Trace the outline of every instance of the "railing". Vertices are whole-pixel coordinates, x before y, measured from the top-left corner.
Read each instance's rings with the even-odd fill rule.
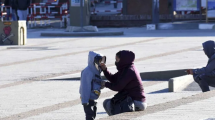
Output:
[[[28,22],[28,27],[36,27],[37,25],[37,21],[41,22],[40,23],[40,26],[47,26],[51,24],[51,22],[49,22],[53,19],[60,19],[60,26],[63,27],[66,18],[66,21],[68,21],[69,14],[68,7],[69,9],[68,3],[59,3],[56,5],[57,4],[47,3],[34,3],[30,5],[27,11],[27,18],[26,18]],[[5,6],[2,4],[0,9],[0,13],[1,21],[4,21],[7,16],[7,8],[10,8],[10,14],[9,16],[11,19],[12,15],[12,8],[9,6]],[[54,9],[57,11],[52,11],[52,9]]]

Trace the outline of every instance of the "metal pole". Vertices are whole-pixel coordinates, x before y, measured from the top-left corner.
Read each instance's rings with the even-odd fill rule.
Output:
[[[122,5],[123,3],[122,7],[123,5],[123,15],[127,15],[127,0],[123,0]]]
[[[160,4],[159,0],[156,0],[156,4],[157,12],[157,25],[160,21],[160,11],[159,6],[160,8]]]
[[[201,7],[202,5],[202,1],[200,0],[200,23],[202,20],[202,11]]]
[[[152,20],[153,24],[156,24],[156,26],[159,22],[159,0],[153,0],[152,6],[153,4],[152,9],[153,9],[152,12],[153,12],[152,15]]]
[[[156,19],[155,21],[156,16],[155,18],[156,14],[155,16],[156,12],[155,2],[157,1],[153,0],[152,0],[152,23],[155,24],[156,24]]]
[[[206,23],[208,23],[208,0],[206,0]]]
[[[171,13],[172,22],[173,24],[174,14],[174,0],[172,0],[171,2],[172,8],[171,6],[171,11],[172,15]]]
[[[80,19],[81,31],[83,31],[83,0],[81,0],[80,3]]]

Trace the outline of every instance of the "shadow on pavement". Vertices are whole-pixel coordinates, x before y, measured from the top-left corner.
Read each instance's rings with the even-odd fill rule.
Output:
[[[99,112],[96,114],[108,114],[105,112]]]
[[[43,80],[41,81],[80,81],[80,78],[64,78],[60,79],[61,78],[57,79],[53,79]]]
[[[146,94],[155,94],[164,93],[168,93],[169,92],[168,89],[169,88],[165,88],[165,89],[160,90],[148,93]]]

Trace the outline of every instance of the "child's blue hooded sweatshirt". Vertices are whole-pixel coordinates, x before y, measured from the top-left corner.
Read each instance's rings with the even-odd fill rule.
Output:
[[[89,100],[94,100],[98,99],[100,94],[101,84],[100,84],[102,80],[100,75],[101,71],[96,68],[94,62],[94,58],[97,56],[106,57],[101,54],[91,51],[90,50],[88,57],[88,65],[81,73],[81,80],[80,91],[79,91],[81,96],[82,104],[88,104]]]

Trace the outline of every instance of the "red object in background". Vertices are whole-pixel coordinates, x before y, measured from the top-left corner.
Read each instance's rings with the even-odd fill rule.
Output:
[[[5,26],[3,30],[6,36],[9,36],[11,32],[11,27],[10,26],[6,26],[6,28]]]
[[[58,0],[48,0],[48,2],[56,2]]]

